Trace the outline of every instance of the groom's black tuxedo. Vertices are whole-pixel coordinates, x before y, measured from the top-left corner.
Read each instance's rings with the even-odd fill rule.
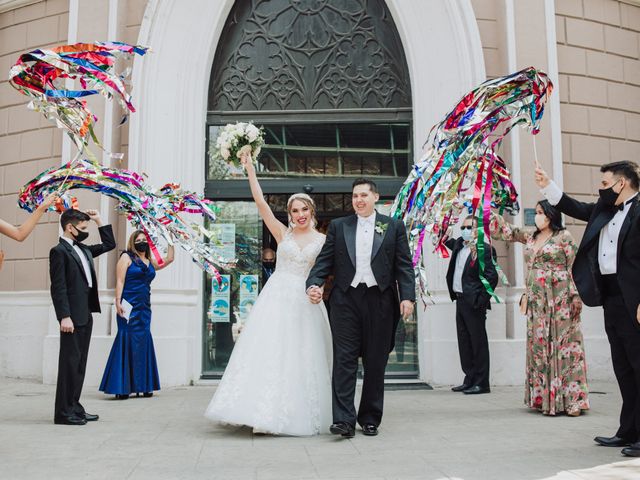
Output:
[[[379,425],[382,417],[384,386],[384,373],[389,353],[394,347],[395,333],[400,317],[399,300],[415,301],[415,281],[411,255],[403,222],[375,212],[375,228],[373,235],[370,266],[377,285],[368,288],[364,282],[352,287],[356,272],[356,236],[358,225],[358,216],[352,215],[334,220],[330,223],[325,243],[306,282],[307,287],[322,286],[329,275],[334,274],[334,282],[329,299],[334,358],[333,367],[333,408],[334,422],[341,422]],[[355,390],[358,360],[361,355],[364,372],[362,396],[357,416],[354,405]]]
[[[92,312],[101,312],[98,296],[98,283],[93,264],[93,258],[114,249],[116,245],[111,225],[106,225],[99,228],[99,232],[102,243],[94,245],[76,244],[88,262],[93,285],[89,286],[80,257],[69,242],[61,238],[58,244],[50,250],[50,262],[51,296],[58,321],[70,316],[74,326],[74,333],[61,333],[54,420],[58,421],[74,417],[84,418],[85,411],[79,401],[83,384],[92,329]]]
[[[415,276],[404,223],[400,221],[376,212],[376,223],[383,230],[382,234],[375,232],[373,242],[371,268],[381,293],[392,288],[394,301],[399,305],[399,301],[406,300],[415,301]],[[314,285],[322,286],[329,275],[334,274],[334,285],[347,293],[356,272],[356,240],[357,218],[356,214],[334,220],[330,223],[324,247],[319,254],[306,282],[307,288]],[[400,317],[398,305],[397,313],[394,317],[394,332]],[[389,351],[394,350],[395,334],[390,343]]]
[[[415,286],[414,273],[404,225],[401,221],[376,213],[376,222],[379,230],[385,229],[381,233],[375,232],[373,242],[371,268],[381,291],[391,288],[397,289],[399,299],[415,301]],[[318,256],[314,267],[311,271],[306,286],[317,285],[322,285],[328,275],[334,272],[335,276],[334,284],[345,291],[349,288],[356,272],[356,243],[357,215],[352,215],[334,220],[330,223],[326,241],[324,247]]]

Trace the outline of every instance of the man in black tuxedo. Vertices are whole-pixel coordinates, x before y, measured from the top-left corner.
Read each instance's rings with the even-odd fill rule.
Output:
[[[50,265],[51,295],[57,318],[60,323],[60,346],[54,420],[55,424],[83,425],[90,421],[98,420],[98,415],[88,414],[79,401],[83,384],[92,329],[92,312],[100,312],[97,280],[92,259],[113,249],[116,245],[111,225],[103,226],[97,210],[89,210],[85,213],[74,209],[69,209],[62,214],[60,221],[63,234],[58,244],[50,250]],[[93,220],[98,226],[102,243],[88,246],[81,243],[88,237],[89,220]]]
[[[573,265],[573,278],[581,298],[587,306],[604,306],[605,329],[610,344],[613,366],[623,400],[619,428],[614,437],[596,437],[595,441],[602,446],[624,447],[622,453],[629,456],[640,456],[640,208],[638,204],[638,193],[640,182],[640,169],[637,163],[628,160],[602,165],[600,197],[596,203],[580,202],[564,194],[540,167],[536,169],[536,181],[544,196],[563,213],[583,221],[588,222]]]
[[[354,436],[356,421],[360,424],[365,435],[377,435],[383,412],[384,376],[389,354],[393,350],[396,330],[400,317],[406,318],[412,315],[415,301],[415,280],[404,222],[377,213],[374,208],[379,197],[375,183],[366,179],[358,179],[353,182],[352,202],[356,214],[334,220],[330,223],[325,243],[306,282],[308,296],[314,304],[322,301],[323,286],[328,276],[334,273],[334,281],[330,297],[330,322],[333,340],[333,373],[332,377],[333,417],[331,432],[349,438]],[[362,357],[364,372],[362,395],[357,414],[354,401],[359,356]]]
[[[461,237],[456,239],[450,238],[445,244],[452,252],[446,279],[451,299],[456,302],[456,326],[461,366],[465,376],[462,384],[451,389],[455,392],[463,392],[467,394],[490,393],[489,379],[490,361],[488,340],[486,330],[486,313],[490,306],[490,295],[481,281],[479,264],[474,242],[477,219],[470,215],[466,217],[461,226]],[[485,262],[484,276],[493,289],[497,286],[498,275],[493,262],[495,251],[490,245],[485,244],[484,254]]]

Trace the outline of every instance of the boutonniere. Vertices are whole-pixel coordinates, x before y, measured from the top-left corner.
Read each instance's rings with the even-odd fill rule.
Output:
[[[375,223],[375,232],[381,235],[383,235],[386,230],[387,229],[389,224],[388,223],[386,224],[379,221]]]

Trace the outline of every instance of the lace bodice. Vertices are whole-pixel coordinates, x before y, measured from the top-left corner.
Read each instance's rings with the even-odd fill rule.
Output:
[[[275,273],[286,273],[298,276],[307,277],[324,243],[325,239],[323,235],[319,234],[309,243],[302,248],[297,244],[292,234],[291,230],[288,230],[278,246],[276,268]]]

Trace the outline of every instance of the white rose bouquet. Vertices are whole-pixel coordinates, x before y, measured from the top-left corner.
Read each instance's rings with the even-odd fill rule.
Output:
[[[240,164],[240,158],[243,153],[249,153],[254,161],[256,160],[264,143],[264,138],[263,129],[257,127],[251,123],[246,123],[238,122],[234,124],[228,124],[222,128],[216,141],[214,152],[214,156],[232,164],[238,168]]]

